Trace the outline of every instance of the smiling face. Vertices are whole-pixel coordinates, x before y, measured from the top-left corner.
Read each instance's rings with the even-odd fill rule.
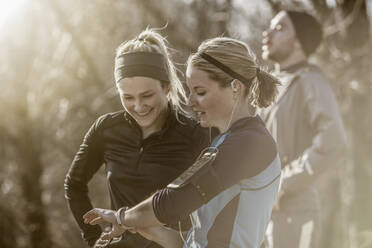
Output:
[[[288,15],[285,11],[280,11],[271,21],[270,26],[267,30],[263,32],[262,51],[262,58],[271,60],[275,62],[279,62],[283,61],[288,58],[295,48],[295,43],[297,39],[294,27]]]
[[[135,120],[141,128],[143,132],[156,131],[160,130],[165,120],[165,116],[168,104],[168,100],[167,97],[168,91],[167,87],[163,87],[160,81],[151,78],[143,77],[132,77],[130,78],[125,78],[120,81],[117,86],[119,91],[122,104],[125,109]]]
[[[210,79],[207,73],[192,66],[189,66],[186,73],[187,79],[187,85],[190,91],[189,104],[197,114],[199,118],[201,126],[206,127],[217,127],[220,131],[224,130],[229,123],[228,123],[231,116],[233,105],[233,94],[230,87],[223,88],[215,81]]]

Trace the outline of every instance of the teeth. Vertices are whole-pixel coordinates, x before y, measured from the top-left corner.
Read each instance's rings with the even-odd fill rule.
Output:
[[[138,113],[137,111],[137,115],[140,116],[145,116],[151,111],[149,111],[145,113]]]

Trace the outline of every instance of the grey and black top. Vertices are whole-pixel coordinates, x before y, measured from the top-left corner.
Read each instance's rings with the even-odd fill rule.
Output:
[[[204,147],[208,146],[209,137],[208,130],[202,128],[192,121],[182,116],[178,116],[182,123],[177,120],[174,112],[169,111],[165,125],[162,130],[143,140],[140,126],[124,111],[103,115],[96,120],[87,133],[77,153],[67,174],[65,182],[65,193],[71,210],[82,232],[83,237],[91,246],[101,234],[99,226],[91,226],[83,223],[83,214],[93,208],[88,195],[88,183],[100,167],[105,164],[112,209],[117,209],[124,206],[133,206],[145,199],[157,190],[163,188],[192,164]],[[160,247],[138,235],[127,232],[122,245],[126,247]]]
[[[198,182],[187,183],[178,188],[168,187],[156,193],[153,199],[153,206],[155,214],[162,223],[171,223],[190,214],[193,225],[188,234],[184,247],[244,247],[259,248],[262,242],[267,225],[270,219],[272,209],[279,186],[281,166],[275,142],[260,118],[256,116],[241,119],[234,123],[228,131],[215,138],[215,142],[220,140],[217,154],[211,165],[211,173],[200,176],[201,170],[195,173]],[[204,188],[209,192],[200,192]],[[217,180],[212,180],[213,176]]]

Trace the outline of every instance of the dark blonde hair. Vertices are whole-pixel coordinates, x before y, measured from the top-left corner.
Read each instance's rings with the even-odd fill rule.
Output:
[[[158,53],[163,55],[165,59],[170,83],[170,90],[168,96],[168,98],[173,108],[176,112],[176,114],[180,113],[186,116],[190,116],[188,110],[184,107],[186,104],[186,94],[182,84],[177,74],[177,70],[170,58],[169,49],[166,44],[166,38],[165,38],[153,29],[148,28],[133,39],[120,44],[116,51],[116,57],[129,52],[151,52]],[[161,84],[163,85],[168,84],[168,82],[162,81]]]
[[[246,87],[246,93],[250,98],[250,103],[254,106],[264,108],[270,105],[274,101],[277,94],[277,85],[280,84],[279,80],[258,66],[256,57],[247,44],[241,41],[235,39],[224,37],[219,37],[204,41],[199,47],[196,53],[191,55],[188,60],[187,64],[188,68],[192,66],[208,74],[209,78],[219,83],[220,87],[229,87],[231,82],[234,78],[213,64],[205,60],[201,55],[203,53],[207,54],[240,75],[247,79],[243,83]]]

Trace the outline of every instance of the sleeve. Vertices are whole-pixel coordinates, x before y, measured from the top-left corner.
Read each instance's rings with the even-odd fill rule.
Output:
[[[80,147],[74,158],[70,168],[66,176],[64,185],[65,191],[65,198],[66,198],[70,209],[74,217],[82,232],[82,236],[85,241],[87,241],[89,246],[92,246],[99,237],[101,233],[101,229],[98,225],[92,226],[83,223],[83,215],[93,207],[89,198],[87,184],[103,163],[102,139],[99,133],[99,128],[102,118],[100,118],[94,123],[86,134]]]
[[[344,158],[347,150],[345,133],[340,113],[338,107],[336,98],[328,82],[322,77],[316,76],[312,78],[305,78],[303,86],[306,104],[306,119],[314,131],[315,129],[315,135],[310,146],[297,158],[286,165],[284,165],[282,178],[283,176],[282,189],[285,191],[292,189],[295,185],[297,191],[299,186],[305,188],[314,181],[314,176],[318,177],[323,174],[326,170],[332,170],[337,168],[333,167],[341,164]]]
[[[231,135],[218,147],[219,151],[216,158],[208,169],[203,168],[196,172],[186,184],[178,188],[166,188],[156,193],[153,198],[153,206],[154,212],[159,221],[166,224],[173,223],[183,218],[210,201],[210,200],[223,191],[242,180],[252,177],[258,174],[262,171],[275,159],[276,153],[275,143],[272,139],[264,138],[258,134],[247,136],[241,133],[239,134]]]
[[[161,223],[169,225],[173,225],[179,221],[183,220],[191,213],[203,205],[203,199],[196,189],[193,185],[189,184],[185,186],[180,188],[166,188],[159,191],[154,195],[152,202],[154,213],[157,218]]]

